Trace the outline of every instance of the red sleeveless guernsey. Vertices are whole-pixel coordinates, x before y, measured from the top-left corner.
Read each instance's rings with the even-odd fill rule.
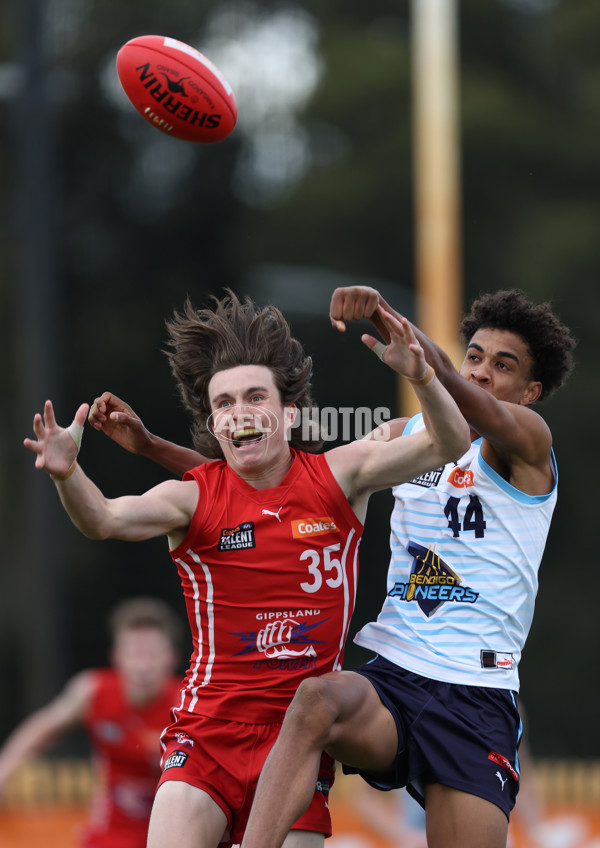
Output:
[[[280,721],[301,680],[341,668],[345,642],[355,602],[358,573],[358,548],[363,527],[329,469],[325,454],[315,455],[293,451],[293,464],[279,487],[257,491],[232,471],[224,461],[210,462],[186,472],[184,480],[197,480],[200,498],[185,539],[171,553],[181,578],[194,648],[175,717],[181,710],[227,720],[264,724]]]

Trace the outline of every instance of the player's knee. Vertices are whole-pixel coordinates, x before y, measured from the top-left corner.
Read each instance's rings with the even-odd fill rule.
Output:
[[[325,747],[332,729],[338,716],[338,711],[329,681],[323,678],[315,677],[305,679],[299,686],[286,714],[285,723],[288,729],[302,734],[304,739],[311,739],[318,747]]]

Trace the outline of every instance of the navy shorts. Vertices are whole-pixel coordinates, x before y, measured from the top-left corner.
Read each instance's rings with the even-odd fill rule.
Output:
[[[360,774],[368,783],[378,789],[385,790],[406,786],[408,792],[424,807],[424,787],[430,783],[437,783],[481,797],[497,805],[508,817],[515,803],[519,785],[519,765],[517,753],[522,727],[514,693],[508,690],[448,683],[427,678],[406,670],[379,656],[355,671],[371,681],[383,703],[395,718],[399,740],[397,759],[393,770],[388,775],[375,775],[344,765],[343,772]]]

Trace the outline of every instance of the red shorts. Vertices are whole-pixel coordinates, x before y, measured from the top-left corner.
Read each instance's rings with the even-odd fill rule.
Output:
[[[163,772],[158,785],[170,780],[179,780],[197,787],[209,794],[226,815],[230,830],[228,838],[232,844],[241,842],[246,827],[258,780],[264,762],[279,733],[281,724],[259,725],[240,723],[184,713],[163,732],[162,741],[165,748],[161,762]],[[308,809],[294,824],[292,828],[331,835],[331,820],[328,805],[328,793],[334,781],[334,760],[323,753],[315,793]]]

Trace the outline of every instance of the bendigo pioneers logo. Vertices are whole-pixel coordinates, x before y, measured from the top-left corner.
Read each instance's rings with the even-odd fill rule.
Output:
[[[415,601],[423,612],[429,619],[445,602],[474,603],[480,595],[469,587],[460,585],[463,581],[435,552],[432,547],[426,548],[412,541],[408,547],[408,551],[414,558],[408,583],[396,583],[389,593],[389,597],[395,597],[408,602]]]
[[[339,533],[338,528],[333,518],[329,516],[317,518],[308,518],[291,521],[293,538],[302,538],[318,536],[330,533]]]

